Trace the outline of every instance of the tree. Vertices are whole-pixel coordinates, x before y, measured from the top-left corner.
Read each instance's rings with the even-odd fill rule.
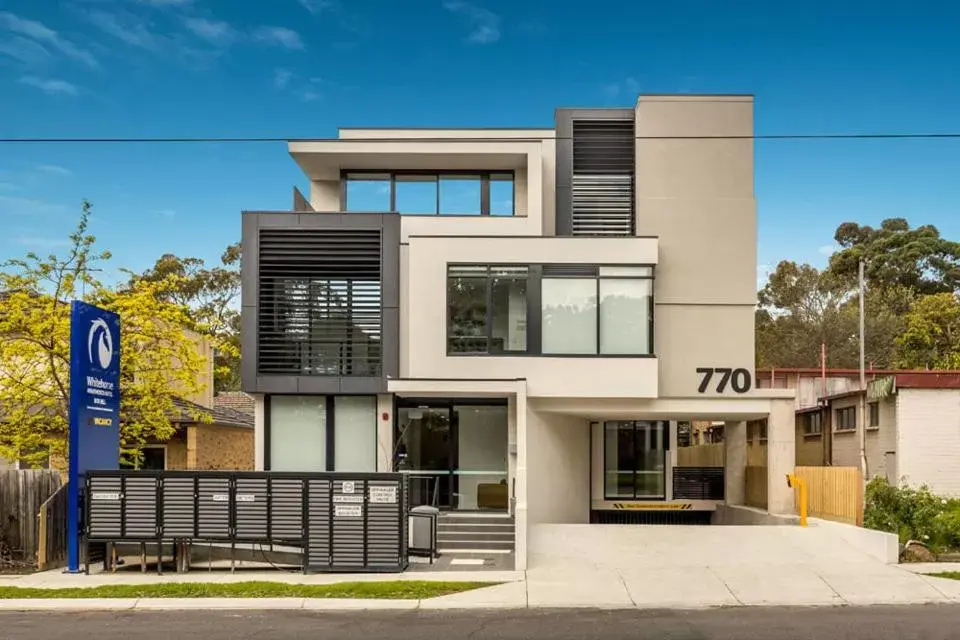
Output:
[[[821,271],[810,265],[783,261],[777,267],[759,293],[760,306],[756,318],[757,364],[761,367],[814,367],[820,364],[821,345],[826,345],[828,366],[850,368],[858,366],[859,354],[859,303],[855,292],[847,281],[828,270]],[[894,356],[894,337],[902,327],[901,315],[909,306],[910,292],[899,286],[883,290],[868,290],[866,298],[866,354],[868,362],[879,367],[891,366]]]
[[[842,249],[831,256],[829,269],[835,276],[852,284],[856,282],[859,259],[865,259],[865,278],[872,288],[881,289],[904,287],[920,295],[944,292],[957,292],[960,287],[960,243],[943,239],[934,225],[924,225],[911,229],[906,219],[892,218],[883,221],[878,229],[851,222],[843,223],[838,227],[834,239]]]
[[[174,410],[174,397],[199,392],[197,379],[203,361],[181,328],[189,321],[181,306],[168,301],[172,291],[183,284],[176,275],[152,281],[143,280],[122,288],[110,289],[94,278],[95,265],[110,258],[109,252],[95,252],[95,238],[87,233],[91,205],[84,200],[78,226],[70,236],[70,246],[64,259],[52,254],[43,258],[34,253],[0,264],[0,290],[4,299],[0,314],[0,456],[36,464],[52,455],[62,457],[66,454],[69,415],[70,299],[81,299],[118,313],[121,320],[120,364],[121,368],[120,442],[124,457],[135,457],[146,442],[167,440],[175,433],[170,418]]]
[[[172,282],[177,283],[169,289],[165,299],[182,307],[187,313],[191,327],[199,332],[213,337],[216,349],[215,376],[215,391],[240,390],[240,313],[236,306],[241,286],[240,266],[241,254],[240,243],[229,245],[221,256],[221,266],[208,268],[202,259],[190,257],[184,258],[171,254],[162,255],[151,268],[141,274],[130,274],[130,287],[141,281],[150,282]]]
[[[906,314],[904,331],[895,339],[898,349],[897,366],[905,368],[928,369],[960,369],[960,302],[954,293],[940,293],[921,297]]]

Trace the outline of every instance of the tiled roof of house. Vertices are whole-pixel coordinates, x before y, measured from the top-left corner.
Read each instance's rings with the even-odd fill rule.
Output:
[[[208,408],[181,398],[174,398],[175,414],[170,417],[173,422],[189,423],[204,422],[215,425],[250,428],[254,428],[254,417],[253,412],[248,414],[228,407],[220,407]],[[209,417],[209,422],[202,417]]]
[[[224,408],[234,410],[247,415],[253,418],[255,411],[255,399],[250,395],[241,391],[228,391],[218,393],[214,399],[214,405],[218,408]]]

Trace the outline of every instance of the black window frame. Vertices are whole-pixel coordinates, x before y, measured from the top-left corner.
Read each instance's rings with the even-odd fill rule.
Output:
[[[523,356],[577,358],[656,358],[655,339],[655,287],[651,286],[648,317],[649,353],[601,353],[600,290],[602,280],[656,280],[656,265],[643,263],[623,264],[585,264],[577,263],[555,264],[531,263],[451,263],[446,264],[445,296],[446,324],[446,356],[467,357],[504,356]],[[487,301],[486,322],[489,347],[492,329],[491,317],[492,311],[491,297],[492,289],[490,273],[492,269],[527,267],[527,339],[525,351],[459,352],[450,350],[451,315],[450,310],[450,270],[458,268],[487,268]],[[542,283],[545,278],[556,279],[594,279],[597,299],[596,312],[596,353],[544,353],[542,347]],[[600,275],[605,268],[622,268],[649,269],[649,275]]]
[[[438,217],[454,218],[458,217],[475,218],[479,217],[510,218],[517,216],[516,169],[487,170],[381,170],[361,169],[363,170],[340,170],[340,200],[341,210],[348,213],[363,213],[360,211],[350,212],[347,194],[347,185],[352,176],[385,176],[382,180],[388,180],[390,184],[389,203],[389,212],[407,216]],[[403,213],[396,210],[396,184],[398,176],[418,176],[435,178],[436,188],[436,209],[434,213]],[[445,176],[450,177],[454,176],[475,177],[480,180],[480,213],[442,213],[440,205],[440,181]],[[490,190],[491,176],[510,176],[509,180],[513,186],[512,191],[512,210],[510,214],[491,214],[490,201]]]
[[[531,353],[531,337],[530,316],[532,304],[530,292],[532,279],[530,266],[523,264],[454,264],[447,264],[447,272],[445,285],[446,305],[446,332],[445,339],[447,356],[501,356],[524,355]],[[450,288],[451,281],[460,278],[485,279],[485,337],[487,347],[485,351],[456,351],[451,349],[452,329],[452,322]],[[522,280],[526,282],[526,333],[525,350],[491,349],[494,340],[493,331],[493,287],[495,279]],[[451,273],[458,269],[484,269],[483,275],[455,275]],[[500,270],[514,270],[519,274],[521,269],[525,269],[522,276],[503,275]]]
[[[868,417],[867,428],[879,428],[880,424],[880,408],[879,401],[874,401],[867,404]]]
[[[835,426],[834,431],[841,432],[856,431],[857,425],[857,406],[849,406],[835,409]],[[845,418],[849,416],[849,420]],[[849,427],[846,423],[850,423]]]
[[[604,501],[663,501],[667,500],[668,484],[667,474],[672,442],[671,437],[670,421],[664,420],[608,420],[600,422],[603,449],[602,466],[604,476],[603,489]],[[639,423],[660,423],[663,427],[662,433],[663,441],[664,491],[662,496],[645,496],[637,494],[637,480],[639,453],[638,427]],[[606,475],[607,471],[606,440],[606,431],[608,423],[615,423],[619,425],[629,423],[631,431],[631,454],[633,458],[632,475],[633,496],[613,496],[607,493]]]

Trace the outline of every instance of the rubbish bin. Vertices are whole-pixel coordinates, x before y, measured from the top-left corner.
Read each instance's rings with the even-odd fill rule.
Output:
[[[412,555],[429,557],[432,562],[437,555],[437,526],[439,515],[439,508],[423,505],[412,508],[409,513],[409,526],[410,530],[408,552]]]

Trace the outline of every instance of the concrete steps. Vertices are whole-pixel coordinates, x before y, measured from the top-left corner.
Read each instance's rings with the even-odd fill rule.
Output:
[[[456,512],[441,514],[438,523],[438,549],[439,553],[490,552],[509,553],[515,549],[515,525],[513,517],[506,514],[480,512],[476,513],[463,513]]]

